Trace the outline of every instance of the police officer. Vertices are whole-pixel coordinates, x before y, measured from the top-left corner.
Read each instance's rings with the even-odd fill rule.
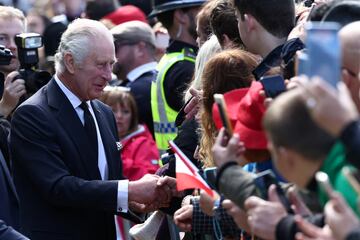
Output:
[[[19,102],[20,97],[26,93],[25,85],[25,81],[19,78],[14,80],[19,74],[16,70],[21,66],[17,57],[17,47],[14,40],[16,35],[20,34],[25,32],[25,17],[23,13],[18,9],[8,6],[0,6],[0,44],[11,51],[13,55],[10,64],[6,65],[0,65],[0,117],[8,117]]]
[[[152,112],[154,123],[155,140],[160,151],[162,154],[168,147],[168,141],[172,140],[176,137],[177,131],[175,124],[176,117],[183,104],[183,94],[193,75],[195,58],[197,53],[198,48],[196,44],[196,16],[205,0],[153,0],[153,10],[148,17],[156,17],[168,31],[170,36],[170,42],[166,53],[162,58],[157,66],[158,74],[155,82],[152,83],[151,92],[151,98]]]

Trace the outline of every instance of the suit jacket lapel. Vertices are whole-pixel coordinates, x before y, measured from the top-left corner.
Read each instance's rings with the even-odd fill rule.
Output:
[[[1,151],[0,152],[0,166],[3,170],[4,174],[4,178],[7,179],[8,184],[15,197],[17,201],[18,203],[19,201],[18,196],[10,173],[8,169],[7,165],[5,161],[5,159]]]
[[[85,168],[89,175],[89,179],[101,179],[101,176],[99,172],[98,165],[92,164],[91,158],[94,157],[91,151],[89,151],[89,142],[84,128],[75,110],[65,95],[60,88],[56,83],[53,78],[48,85],[48,89],[47,96],[49,105],[57,110],[57,118],[61,124],[72,140],[74,144],[77,148],[81,159]]]

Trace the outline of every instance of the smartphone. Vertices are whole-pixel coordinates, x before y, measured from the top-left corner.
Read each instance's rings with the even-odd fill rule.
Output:
[[[334,191],[332,186],[329,180],[329,178],[327,174],[324,172],[320,171],[315,174],[315,178],[319,185],[323,192],[327,193],[329,200]]]
[[[211,167],[209,168],[205,168],[204,171],[204,176],[206,181],[212,189],[215,189],[216,187],[216,178],[217,168],[215,167]]]
[[[296,76],[305,75],[307,74],[307,66],[308,56],[306,52],[306,50],[300,50],[302,51],[297,51],[295,57],[295,74]]]
[[[341,77],[341,48],[338,33],[340,26],[338,23],[332,22],[308,22],[305,26],[307,33],[306,42],[308,58],[307,65],[307,73],[306,75],[310,78],[315,76],[319,76],[325,81],[326,81],[335,88]]]
[[[233,129],[227,113],[226,105],[223,94],[214,94],[214,99],[216,104],[217,104],[219,111],[222,123],[225,129],[227,135],[230,137],[233,135]]]
[[[266,200],[268,199],[268,191],[269,187],[273,184],[275,185],[277,194],[283,206],[284,206],[288,213],[292,214],[294,213],[291,207],[291,203],[290,202],[286,196],[285,193],[277,180],[273,171],[269,169],[261,172],[257,174],[254,180],[255,185],[257,190],[260,195],[260,197]]]
[[[271,76],[265,76],[260,79],[261,84],[262,83],[266,96],[270,98],[274,98],[276,97],[283,92],[286,91],[286,88],[284,80],[282,76],[280,75],[273,75]]]
[[[358,170],[347,167],[342,170],[342,171],[344,175],[356,193],[360,196],[360,187],[359,178],[360,178]]]

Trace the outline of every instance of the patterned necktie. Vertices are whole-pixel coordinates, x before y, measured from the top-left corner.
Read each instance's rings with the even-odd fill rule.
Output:
[[[86,102],[82,102],[80,105],[80,108],[83,109],[84,113],[84,127],[86,132],[88,136],[89,141],[91,145],[90,149],[94,149],[96,158],[96,163],[98,159],[98,146],[97,133],[94,119],[89,110],[88,106]]]

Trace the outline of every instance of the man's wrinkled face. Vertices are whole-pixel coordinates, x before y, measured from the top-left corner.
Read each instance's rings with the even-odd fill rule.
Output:
[[[91,100],[100,97],[101,94],[108,81],[110,81],[112,77],[111,74],[113,65],[115,61],[115,52],[113,44],[111,40],[101,36],[93,41],[92,48],[88,55],[82,63],[75,67],[75,72],[72,80],[73,82],[73,91],[82,101],[87,100]]]
[[[20,64],[19,63],[17,56],[17,47],[15,43],[15,36],[17,35],[25,32],[25,27],[23,23],[20,19],[16,18],[7,18],[5,19],[0,19],[0,45],[2,45],[11,50],[11,51],[15,57],[12,59],[10,65],[2,66],[0,66],[0,71],[6,74],[7,74],[18,69]]]

